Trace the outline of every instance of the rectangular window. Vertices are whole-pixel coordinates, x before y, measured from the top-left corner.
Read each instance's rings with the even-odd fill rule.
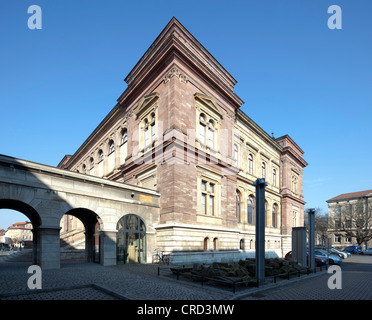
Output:
[[[210,193],[214,193],[214,184],[210,183],[209,184],[209,191]]]
[[[149,132],[148,128],[145,128],[144,132],[145,134],[145,145],[146,147],[149,143]]]
[[[206,213],[206,194],[202,193],[201,198],[201,213],[205,215]]]
[[[213,216],[214,216],[214,197],[215,196],[211,195],[209,197],[209,214]]]
[[[155,141],[155,124],[153,124],[152,123],[151,128],[152,142]]]
[[[215,216],[215,202],[216,201],[215,196],[215,184],[213,184],[213,183],[203,180],[201,182],[201,213],[205,215]]]

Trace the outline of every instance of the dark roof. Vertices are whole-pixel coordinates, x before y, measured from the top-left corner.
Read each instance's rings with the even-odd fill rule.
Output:
[[[326,201],[328,202],[341,200],[358,198],[363,197],[369,195],[371,195],[372,197],[372,190],[364,190],[366,191],[361,191],[350,193],[341,194],[341,195],[335,197],[328,200]]]

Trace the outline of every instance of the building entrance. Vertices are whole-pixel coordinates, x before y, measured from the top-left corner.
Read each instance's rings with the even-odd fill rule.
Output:
[[[117,264],[138,263],[145,262],[146,252],[146,229],[145,224],[141,218],[135,215],[130,214],[121,218],[118,223],[117,228],[118,231],[117,236]]]

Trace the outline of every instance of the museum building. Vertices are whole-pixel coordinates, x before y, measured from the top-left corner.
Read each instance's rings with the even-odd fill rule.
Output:
[[[307,165],[300,147],[287,135],[275,138],[267,133],[240,109],[244,102],[233,92],[236,81],[223,67],[176,18],[172,19],[126,77],[127,88],[119,97],[115,106],[72,156],[66,156],[57,167],[157,191],[160,195],[159,210],[134,212],[124,212],[117,224],[116,242],[118,263],[137,262],[151,262],[151,256],[155,249],[171,254],[174,263],[186,263],[234,260],[247,256],[255,256],[255,193],[254,180],[264,178],[267,183],[265,194],[265,248],[267,256],[282,257],[291,249],[291,237],[292,227],[303,226],[304,203],[303,190],[303,170]],[[151,197],[142,196],[141,201],[151,203]]]

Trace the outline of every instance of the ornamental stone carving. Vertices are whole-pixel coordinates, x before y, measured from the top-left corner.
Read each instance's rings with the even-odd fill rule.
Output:
[[[172,77],[177,77],[181,82],[186,83],[187,83],[188,79],[186,75],[181,73],[176,67],[174,67],[165,75],[164,80],[165,85]]]

